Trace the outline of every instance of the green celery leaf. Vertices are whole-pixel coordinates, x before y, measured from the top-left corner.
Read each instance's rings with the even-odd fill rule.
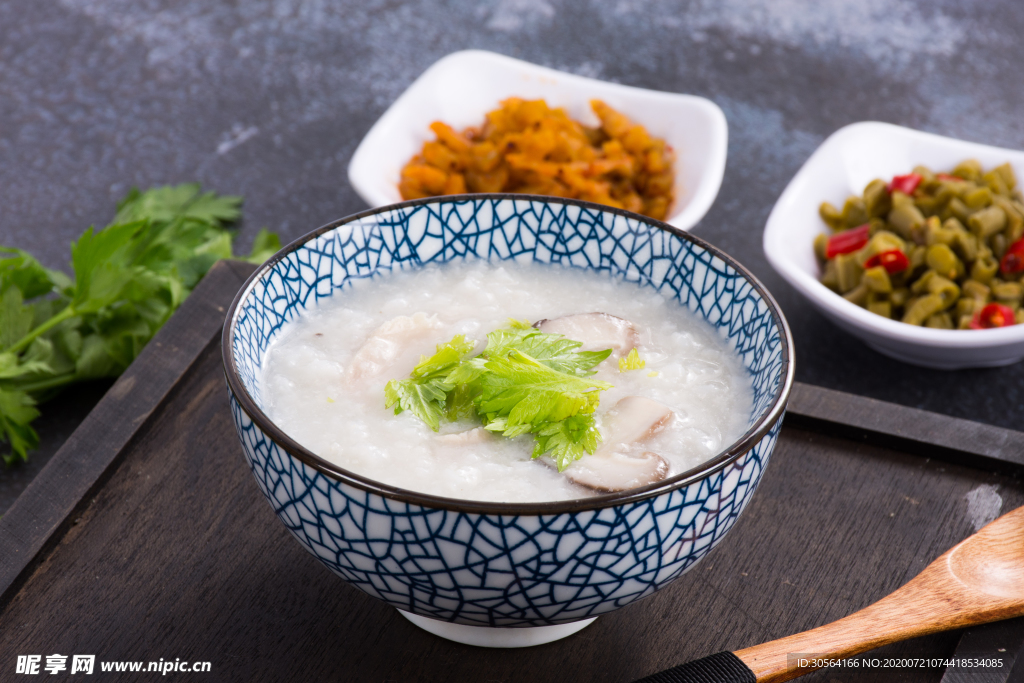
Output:
[[[586,454],[593,454],[602,439],[594,420],[593,414],[578,414],[560,421],[541,424],[533,430],[535,441],[532,457],[536,458],[548,453],[555,461],[559,471],[563,471],[572,462],[579,459]]]
[[[23,354],[20,360],[23,365],[28,363],[48,365],[54,356],[54,345],[52,341],[44,337],[36,337]]]
[[[77,326],[66,329],[62,329],[56,332],[54,336],[58,350],[72,360],[76,360],[81,354],[83,344],[82,335]]]
[[[61,289],[67,282],[67,278],[61,273],[47,269],[40,264],[36,259],[23,250],[4,247],[0,247],[0,254],[10,254],[14,256],[0,258],[0,292],[12,285],[20,290],[24,299],[28,300],[47,294],[55,288]]]
[[[240,214],[239,208],[242,201],[240,197],[226,196],[218,196],[213,193],[200,194],[200,184],[184,184],[176,186],[163,186],[140,192],[134,187],[120,203],[113,224],[124,223],[146,218],[153,221],[169,222],[179,218],[192,218],[209,223],[229,223],[237,220]]]
[[[477,400],[478,412],[507,416],[510,429],[528,423],[533,424],[559,421],[576,414],[593,412],[599,402],[599,391],[613,387],[608,383],[559,372],[514,349],[507,357],[489,360],[486,364],[487,372],[480,376],[478,382],[481,393]]]
[[[633,348],[626,356],[620,357],[618,363],[619,371],[623,372],[642,369],[646,366],[646,361],[640,358],[637,348]]]
[[[195,254],[215,256],[218,259],[226,259],[232,257],[232,236],[230,232],[223,231],[216,234],[195,249]]]
[[[499,358],[505,356],[514,349],[559,372],[586,376],[594,374],[592,369],[611,354],[611,349],[595,352],[578,352],[583,343],[563,337],[563,335],[544,333],[531,327],[512,326],[496,330],[488,334],[488,344],[483,354],[490,358]]]
[[[481,356],[463,360],[460,364],[456,365],[446,377],[446,382],[454,386],[474,383],[481,375],[487,371],[486,365],[487,360]]]
[[[27,452],[38,447],[39,439],[35,431],[31,428],[30,424],[40,413],[35,407],[35,402],[27,393],[13,389],[0,387],[0,442],[7,442],[11,448],[11,452],[3,456],[7,465],[11,465],[18,459],[28,461]]]
[[[10,443],[13,455],[4,457],[9,463],[24,455],[38,440],[28,423],[38,415],[34,401],[51,396],[68,382],[117,375],[126,368],[217,260],[232,257],[231,233],[226,227],[240,217],[241,198],[202,192],[198,183],[153,188],[144,192],[133,188],[119,204],[112,224],[100,231],[89,228],[70,246],[75,280],[58,271],[50,271],[24,251],[0,247],[0,353],[6,348],[19,351],[0,355],[0,378],[4,378],[5,403],[0,408],[0,438]],[[280,248],[280,238],[264,229],[257,236],[252,257],[264,260]],[[431,387],[417,387],[408,391],[404,401],[410,405],[430,398]],[[465,411],[466,397],[460,394],[459,403],[450,408]]]
[[[240,207],[243,201],[242,197],[225,195],[219,196],[212,192],[197,194],[191,202],[187,205],[182,213],[183,217],[205,221],[210,223],[229,224],[237,221],[241,214]],[[199,186],[195,185],[198,192]]]
[[[475,348],[475,342],[465,339],[464,335],[456,335],[448,343],[436,345],[435,355],[428,358],[424,356],[413,370],[409,379],[389,381],[385,388],[385,408],[395,407],[395,415],[408,409],[434,430],[438,432],[441,417],[450,409],[457,413],[465,408],[466,399],[459,396],[449,406],[448,395],[456,386],[447,381],[446,376]]]
[[[276,253],[281,250],[282,246],[279,236],[271,232],[263,227],[256,235],[250,254],[245,259],[248,263],[262,264]]]
[[[32,328],[32,324],[35,316],[32,308],[23,305],[22,290],[16,286],[9,286],[0,297],[0,350],[9,348],[23,338]]]
[[[452,340],[444,344],[438,344],[435,349],[435,354],[430,357],[421,356],[420,362],[416,365],[411,373],[412,378],[425,378],[438,377],[449,374],[455,366],[459,364],[475,347],[475,341],[465,339],[465,335],[455,335]]]
[[[116,374],[117,364],[109,352],[103,338],[96,333],[83,337],[81,351],[75,363],[76,376],[81,379],[88,379],[104,377]]]
[[[444,412],[447,391],[451,388],[441,379],[410,379],[406,380],[390,380],[385,387],[385,409],[394,406],[394,411],[396,415],[406,410],[410,411],[430,427],[435,432],[439,430],[440,419]]]
[[[146,228],[146,221],[141,221],[110,226],[97,233],[90,227],[72,246],[72,262],[76,278],[75,293],[71,304],[78,313],[95,312],[117,300],[127,285],[140,274],[138,270],[130,267],[129,257],[133,238]]]
[[[448,392],[445,404],[445,416],[447,420],[453,422],[464,417],[471,417],[475,415],[474,392],[473,387],[466,383],[454,384],[452,389]],[[446,378],[446,383],[451,385],[450,381]]]
[[[6,352],[0,354],[0,379],[7,380],[26,377],[30,375],[47,374],[53,373],[48,361],[50,356],[43,360],[37,358],[27,359],[20,359],[17,354]],[[33,341],[33,345],[41,340],[37,339]],[[49,355],[52,355],[52,345],[51,345]]]

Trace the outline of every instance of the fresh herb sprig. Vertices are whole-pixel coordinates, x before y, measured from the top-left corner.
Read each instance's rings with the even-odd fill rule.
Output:
[[[202,192],[198,183],[155,188],[142,193],[134,188],[118,205],[114,221],[103,230],[88,229],[71,246],[72,277],[46,268],[24,250],[0,247],[0,442],[9,445],[3,457],[8,465],[28,458],[28,452],[38,446],[38,436],[31,424],[39,415],[38,404],[69,384],[102,377],[115,377],[122,373],[217,260],[232,257],[232,232],[226,228],[240,216],[241,198]],[[258,234],[248,260],[260,263],[281,248],[278,237],[264,229]]]
[[[470,357],[476,343],[458,334],[449,343],[437,345],[434,356],[422,358],[407,380],[390,380],[385,388],[385,408],[393,407],[396,415],[408,409],[436,432],[442,419],[454,420],[466,415],[478,415],[486,429],[510,438],[529,433],[534,434],[533,458],[550,453],[560,472],[587,453],[593,454],[601,440],[593,414],[599,404],[601,391],[611,388],[611,384],[590,378],[597,372],[592,369],[608,357],[612,351],[586,352],[577,351],[582,344],[559,335],[543,333],[531,327],[528,322],[512,320],[509,326],[489,333],[487,346],[479,356]]]

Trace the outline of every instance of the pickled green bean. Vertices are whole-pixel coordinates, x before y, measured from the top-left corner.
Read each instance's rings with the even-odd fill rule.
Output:
[[[905,239],[912,239],[913,232],[920,229],[924,225],[926,218],[916,206],[903,204],[905,205],[895,206],[889,214],[888,219],[889,224],[895,229],[893,231]]]
[[[837,282],[840,293],[844,294],[854,289],[860,282],[863,271],[861,264],[855,254],[842,254],[835,257],[834,261],[836,265],[837,278]]]
[[[951,316],[945,312],[934,314],[927,319],[925,323],[926,327],[937,329],[953,329],[953,324]]]
[[[922,325],[927,318],[934,314],[939,312],[944,308],[942,299],[938,295],[930,294],[919,298],[910,303],[902,319],[902,322],[915,325]]]
[[[1024,288],[1019,282],[1003,282],[993,286],[991,290],[993,298],[1000,303],[1007,305],[1014,303],[1020,305],[1024,296]]]
[[[929,247],[926,256],[926,262],[929,268],[949,279],[954,280],[963,275],[964,267],[962,263],[947,244],[941,243],[936,243]]]
[[[890,293],[893,289],[889,274],[883,266],[875,266],[864,271],[861,282],[867,286],[870,291],[878,293]]]
[[[892,208],[892,200],[886,183],[879,178],[870,182],[866,187],[863,194],[863,199],[868,215],[872,218],[884,218]]]
[[[973,159],[969,159],[957,165],[952,171],[952,175],[971,181],[977,181],[982,176],[982,168],[980,162]]]
[[[971,266],[971,279],[983,284],[990,282],[998,270],[999,264],[990,251],[986,250],[989,253],[981,253]]]
[[[995,302],[1013,309],[1018,323],[1024,323],[1024,274],[1010,257],[1002,258],[1012,248],[1015,255],[1024,236],[1024,198],[1012,167],[1007,162],[986,171],[976,159],[960,162],[949,174],[917,165],[910,174],[869,181],[860,196],[849,196],[840,208],[823,201],[818,213],[834,235],[820,234],[814,239],[813,250],[821,269],[821,282],[850,301],[884,317],[938,329],[967,329],[977,325],[984,307]],[[860,232],[843,234],[857,228]]]
[[[990,206],[973,213],[968,220],[968,224],[972,232],[983,239],[987,238],[1003,230],[1007,223],[1007,217],[1005,212],[998,206]]]
[[[987,207],[992,204],[992,191],[987,187],[980,187],[964,194],[963,202],[970,208],[975,210]]]
[[[947,206],[948,217],[955,217],[963,223],[967,223],[973,211],[958,197],[953,197],[949,202]]]
[[[883,300],[877,301],[868,301],[867,308],[870,312],[892,319],[892,314],[893,304],[889,301]]]
[[[866,283],[862,283],[850,291],[843,294],[844,298],[851,302],[861,306],[866,306],[870,293],[870,289]]]

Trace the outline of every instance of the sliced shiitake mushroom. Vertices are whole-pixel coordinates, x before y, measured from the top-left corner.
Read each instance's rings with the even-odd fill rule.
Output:
[[[631,446],[644,442],[665,428],[673,416],[673,411],[668,407],[652,399],[638,396],[627,396],[620,400],[606,417],[602,446],[592,455],[587,455],[573,463],[562,473],[575,483],[600,492],[615,492],[646,485],[665,479],[669,471],[669,465],[661,456],[649,451],[644,452],[641,457],[634,457],[621,452]]]
[[[612,357],[621,357],[638,345],[639,335],[634,325],[630,321],[602,312],[592,312],[563,316],[558,318],[541,320],[535,323],[534,327],[545,333],[560,334],[570,339],[582,342],[581,351],[600,351],[609,348],[613,349]]]

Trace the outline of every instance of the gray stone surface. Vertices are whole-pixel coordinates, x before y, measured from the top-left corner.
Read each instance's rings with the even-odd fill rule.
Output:
[[[797,336],[799,380],[1005,427],[1020,428],[1024,364],[996,370],[936,373],[885,359],[827,323],[770,269],[761,251],[761,232],[774,200],[810,153],[833,131],[853,121],[879,120],[1000,146],[1024,145],[1024,97],[1020,65],[1024,60],[1024,8],[1013,0],[976,3],[899,0],[708,0],[690,3],[628,0],[509,0],[428,2],[295,0],[62,0],[56,1],[0,0],[0,244],[27,248],[52,267],[66,267],[68,243],[90,224],[103,224],[112,216],[114,203],[130,187],[198,180],[218,192],[243,194],[247,203],[238,245],[246,249],[257,229],[265,225],[290,240],[330,220],[366,208],[347,184],[346,166],[361,137],[392,101],[427,67],[445,54],[464,48],[487,49],[572,72],[641,87],[706,96],[724,108],[730,127],[729,159],[721,194],[696,231],[750,267],[779,299]]]

